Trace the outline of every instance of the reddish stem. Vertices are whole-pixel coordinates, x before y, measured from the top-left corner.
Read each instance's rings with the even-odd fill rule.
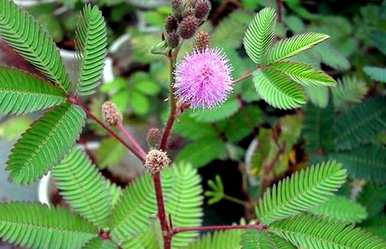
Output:
[[[176,66],[176,60],[179,49],[178,48],[173,51],[169,51],[170,73],[169,95],[170,111],[169,116],[161,137],[160,150],[166,151],[168,146],[168,139],[170,135],[176,116],[177,110],[177,103],[174,93],[174,88],[175,78],[174,73]],[[160,221],[161,228],[163,233],[164,249],[171,249],[172,232],[168,222],[165,209],[165,205],[163,197],[161,180],[160,173],[153,174],[153,180],[155,188],[157,203],[158,217]]]
[[[251,77],[253,72],[248,72],[246,73],[237,79],[232,81],[232,84],[235,84],[239,82],[249,78],[250,77]]]
[[[118,121],[116,128],[121,131],[121,132],[126,138],[137,153],[141,155],[141,158],[146,158],[146,153],[143,149],[139,144],[135,138],[127,131],[122,122],[123,121]]]
[[[85,104],[83,104],[81,100],[75,97],[71,96],[68,99],[70,103],[75,104],[82,108],[89,118],[92,119],[103,128],[114,138],[118,141],[133,153],[137,158],[143,162],[145,161],[145,158],[146,154],[145,154],[140,151],[135,147],[128,143],[111,129],[108,125],[104,124],[101,120],[92,113],[90,111]]]
[[[170,249],[171,247],[172,232],[167,219],[162,190],[161,179],[160,172],[158,172],[153,175],[153,179],[156,195],[157,204],[158,210],[158,216],[160,221],[161,229],[163,234],[164,244],[164,249]]]
[[[230,230],[249,229],[253,229],[253,228],[259,231],[263,230],[267,228],[266,225],[258,223],[258,224],[238,225],[220,225],[208,226],[188,227],[177,227],[173,229],[173,235],[183,232],[202,231],[211,231],[226,230]]]

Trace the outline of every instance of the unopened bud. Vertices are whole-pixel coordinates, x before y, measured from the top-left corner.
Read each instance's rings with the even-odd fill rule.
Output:
[[[198,19],[202,19],[206,18],[209,13],[211,6],[209,1],[207,0],[197,0],[195,6],[195,15]]]
[[[145,163],[144,165],[147,170],[153,174],[154,174],[161,171],[164,168],[170,164],[171,162],[168,156],[167,157],[167,153],[160,150],[152,149],[154,150],[150,150],[146,156]]]
[[[159,143],[161,137],[161,133],[159,129],[157,128],[152,128],[148,130],[147,135],[147,141],[150,147],[156,147]]]
[[[184,9],[184,4],[183,0],[172,0],[171,3],[172,8],[173,12],[176,16],[181,16]]]
[[[110,125],[111,126],[116,126],[118,122],[119,122],[122,120],[122,116],[121,115],[118,111],[117,108],[114,103],[110,101],[107,101],[103,103],[102,108],[102,114],[104,121]]]
[[[171,33],[176,31],[178,27],[178,22],[176,18],[177,17],[172,16],[168,16],[166,21],[165,28],[165,29],[167,33]]]
[[[204,50],[209,47],[209,35],[208,33],[203,31],[198,31],[195,36],[194,47],[198,50]]]
[[[168,45],[171,48],[176,48],[178,46],[180,37],[179,36],[176,32],[171,32],[173,33],[167,33],[166,36],[168,37],[166,37]]]
[[[193,37],[198,27],[199,22],[197,18],[195,16],[191,15],[187,16],[181,21],[181,22],[179,26],[179,35],[184,39],[189,39]]]

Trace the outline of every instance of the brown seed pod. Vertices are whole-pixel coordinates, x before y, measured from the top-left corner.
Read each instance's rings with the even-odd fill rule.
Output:
[[[176,18],[177,17],[172,16],[168,16],[166,20],[165,27],[165,29],[167,33],[171,33],[176,31],[178,27],[178,22]]]
[[[168,45],[171,48],[176,48],[178,46],[180,37],[179,36],[176,32],[171,32],[173,33],[167,33],[167,37],[166,37]]]
[[[195,15],[198,19],[202,19],[206,18],[210,11],[211,7],[210,2],[207,0],[197,0],[195,6]]]
[[[184,39],[189,39],[193,37],[198,27],[199,21],[195,16],[191,15],[187,16],[180,22],[179,29],[178,31],[180,36]]]

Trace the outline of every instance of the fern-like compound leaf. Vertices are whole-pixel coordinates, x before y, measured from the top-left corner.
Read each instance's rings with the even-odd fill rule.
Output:
[[[120,199],[116,204],[114,209],[113,209],[111,222],[112,236],[115,241],[125,241],[132,237],[137,237],[147,229],[150,223],[150,217],[156,214],[156,202],[153,183],[150,175],[146,174],[146,175],[139,177],[124,190]]]
[[[335,142],[338,149],[349,149],[370,141],[379,133],[386,130],[386,97],[376,97],[367,100],[359,105],[352,108],[337,119],[335,127]]]
[[[78,89],[79,95],[88,95],[93,94],[100,82],[104,61],[106,55],[107,37],[106,25],[101,12],[96,6],[92,7],[87,4],[83,11],[80,19],[80,23],[77,29],[78,55],[80,60],[80,71]]]
[[[347,225],[343,223],[332,222],[328,220],[307,215],[301,215],[295,217],[274,223],[270,227],[270,231],[287,240],[299,248],[316,249],[382,249],[386,248],[386,241],[383,240],[359,228],[355,228],[351,225]]]
[[[360,204],[345,197],[341,196],[334,196],[324,203],[317,207],[310,209],[309,212],[313,214],[328,218],[332,220],[339,221],[346,223],[358,223],[367,218],[367,212],[365,208]]]
[[[330,101],[326,108],[320,108],[310,103],[306,105],[304,111],[305,117],[303,127],[303,134],[306,141],[306,151],[310,153],[316,153],[324,155],[329,152],[335,150],[334,137],[333,131],[334,115],[334,111],[332,103]]]
[[[99,238],[96,238],[91,240],[81,249],[117,249],[117,245],[115,245],[112,241],[108,240],[103,240]]]
[[[255,229],[248,229],[244,231],[241,237],[241,248],[244,249],[295,249],[295,248],[292,244],[281,238],[273,234],[263,231],[258,231]]]
[[[201,224],[203,214],[202,210],[203,198],[202,193],[201,180],[196,170],[193,169],[190,165],[184,164],[178,164],[180,165],[175,165],[173,170],[164,175],[164,183],[168,177],[169,178],[171,189],[165,193],[166,208],[167,212],[171,217],[173,226],[185,227],[200,226]],[[196,232],[184,232],[173,236],[173,248],[181,248],[185,246],[199,234]]]
[[[377,145],[373,144],[365,145],[348,151],[342,151],[332,154],[331,157],[340,162],[347,169],[349,174],[357,178],[361,178],[379,183],[386,183],[386,149],[382,146]]]
[[[51,84],[24,72],[10,68],[0,67],[0,112],[7,114],[21,114],[43,110],[65,102],[66,98],[64,92],[59,88],[52,86]]]
[[[0,0],[0,37],[3,39],[21,55],[28,61],[36,67],[51,80],[61,87],[67,92],[70,90],[71,86],[70,80],[58,51],[50,35],[36,22],[32,16],[25,11],[17,7],[17,5],[11,0]]]
[[[0,205],[0,237],[5,241],[14,244],[34,249],[81,249],[86,242],[97,236],[97,230],[92,224],[81,218],[72,214],[68,210],[61,208],[49,208],[40,204],[29,203],[10,203]]]
[[[28,184],[36,180],[49,170],[53,166],[59,162],[72,147],[79,135],[85,123],[85,113],[79,107],[65,103],[48,112],[41,118],[34,123],[31,128],[26,131],[18,141],[12,150],[7,163],[7,168],[10,172],[11,179],[20,184]]]
[[[386,83],[386,68],[375,67],[371,66],[367,66],[363,68],[364,72],[373,80],[381,82]]]
[[[322,71],[320,70],[315,70],[309,65],[301,63],[285,61],[286,62],[281,62],[271,65],[271,68],[280,72],[286,75],[294,81],[302,85],[307,86],[333,86],[337,83],[334,79]]]
[[[150,175],[147,174],[140,177],[123,192],[121,198],[116,204],[112,213],[112,236],[115,241],[124,242],[134,238],[143,237],[147,233],[152,222],[156,217],[156,201],[153,183]],[[166,208],[167,213],[172,217],[174,226],[196,226],[201,224],[201,220],[202,212],[201,208],[202,200],[202,190],[199,184],[200,180],[196,170],[189,165],[183,164],[179,164],[163,171],[162,178],[162,185],[165,198]],[[173,239],[173,248],[180,248],[190,242],[197,234],[195,233],[181,233],[181,235],[176,235]]]
[[[240,247],[241,230],[229,230],[227,231],[219,231],[209,234],[205,235],[201,238],[200,239],[193,242],[186,247],[186,249],[236,249]]]
[[[80,149],[75,148],[58,165],[54,166],[52,173],[61,194],[74,210],[88,220],[92,222],[101,229],[107,229],[112,205],[110,193],[110,187],[107,182],[99,173],[97,169]]]
[[[355,104],[360,103],[365,96],[368,90],[366,83],[355,77],[345,76],[339,79],[336,87],[331,89],[333,100],[334,106],[337,108],[344,109],[342,108],[350,104]]]
[[[270,224],[275,221],[291,217],[315,207],[327,201],[339,187],[346,181],[346,170],[341,167],[341,165],[333,161],[328,162],[312,166],[293,175],[281,181],[276,185],[266,191],[263,196],[256,211],[259,220],[265,224]]]
[[[317,33],[303,33],[305,34],[296,35],[292,37],[282,40],[276,43],[269,49],[268,48],[267,54],[265,58],[265,64],[269,64],[283,60],[298,54],[303,51],[308,49],[320,43],[329,38],[329,36],[325,34]]]
[[[245,35],[243,43],[247,54],[256,64],[261,64],[263,63],[266,52],[271,45],[273,40],[274,31],[276,19],[276,14],[274,9],[270,8],[265,8],[260,11],[250,23]]]
[[[253,81],[255,85],[256,89],[258,93],[266,102],[274,107],[282,109],[289,109],[296,108],[300,106],[305,103],[305,98],[303,90],[300,86],[290,79],[285,75],[279,72],[275,71],[271,69],[267,69],[261,72],[257,71],[253,72]]]

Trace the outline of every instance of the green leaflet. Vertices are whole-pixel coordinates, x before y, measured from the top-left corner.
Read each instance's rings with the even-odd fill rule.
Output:
[[[303,33],[305,34],[296,35],[290,38],[285,39],[281,40],[273,45],[268,51],[265,59],[263,64],[271,64],[275,62],[281,61],[297,54],[312,47],[317,44],[320,43],[329,38],[329,36],[325,34],[315,33]]]
[[[268,103],[274,107],[282,109],[288,109],[300,107],[301,105],[305,103],[305,99],[303,90],[296,83],[292,81],[285,75],[281,73],[273,71],[272,69],[268,69],[261,71],[255,71],[253,74],[253,81],[255,85],[257,91],[260,96]]]
[[[190,112],[190,117],[191,117],[200,122],[211,123],[222,120],[228,118],[237,112],[240,108],[240,102],[236,99],[231,99],[220,105],[212,108],[208,110],[195,110]]]
[[[14,2],[10,0],[0,0],[0,28],[0,37],[3,39],[21,55],[36,67],[51,80],[64,89],[64,91],[69,92],[71,85],[68,74],[66,72],[58,50],[55,45],[50,35],[41,27],[38,24],[30,14],[23,10],[18,8]]]
[[[101,11],[96,6],[92,7],[90,5],[86,5],[83,10],[80,20],[80,23],[77,29],[77,44],[78,54],[80,61],[80,69],[78,89],[80,95],[89,95],[94,93],[98,85],[99,85],[107,49],[106,50],[107,42],[107,35],[106,26]]]
[[[211,35],[211,43],[214,47],[231,48],[235,49],[240,47],[245,31],[252,17],[250,13],[242,10],[237,10],[232,12],[218,24]]]
[[[189,162],[193,167],[198,168],[204,166],[217,158],[223,156],[226,152],[226,147],[224,142],[220,138],[216,137],[207,137],[197,140],[187,145],[182,149],[179,152],[175,160],[178,163]]]
[[[147,174],[135,180],[122,194],[121,198],[114,207],[111,224],[112,236],[115,241],[120,242],[130,242],[131,239],[138,238],[143,238],[145,241],[148,236],[149,228],[153,224],[152,220],[156,219],[156,202],[153,184],[150,174]],[[177,164],[162,172],[162,181],[167,213],[172,217],[174,226],[197,226],[201,224],[202,208],[201,210],[202,198],[202,190],[200,184],[200,179],[196,171],[190,165],[184,164]],[[173,246],[179,246],[178,249],[190,242],[198,233],[184,233],[173,238]]]
[[[332,161],[315,165],[294,174],[290,177],[286,178],[266,191],[260,201],[256,212],[260,221],[268,225],[275,221],[287,218],[308,210],[321,204],[328,200],[339,187],[346,181],[346,171],[342,169],[341,165]]]
[[[335,142],[339,150],[349,149],[358,146],[361,144],[371,141],[375,136],[386,129],[386,98],[382,97],[374,97],[376,98],[371,98],[352,108],[337,119],[336,124],[334,128],[336,136],[335,137]]]
[[[21,114],[31,112],[40,111],[65,102],[66,98],[64,92],[60,89],[51,85],[51,84],[27,73],[14,69],[3,67],[0,66],[0,112],[7,114]]]
[[[97,231],[92,224],[72,214],[67,210],[63,208],[49,208],[40,204],[28,203],[12,203],[8,204],[0,204],[0,237],[5,241],[34,249],[81,249],[85,243],[97,235]]]
[[[18,141],[12,150],[7,163],[7,168],[10,172],[11,179],[20,184],[28,184],[36,180],[49,170],[53,166],[58,163],[71,148],[77,139],[85,123],[85,113],[79,107],[65,103],[48,112],[41,118],[34,123],[31,128],[26,131]]]
[[[346,225],[342,223],[330,222],[324,219],[318,218],[308,215],[301,215],[295,217],[274,223],[270,226],[270,231],[285,239],[300,248],[315,249],[382,249],[386,248],[386,242],[379,238],[365,231],[358,228],[355,228],[351,225]]]
[[[112,241],[108,240],[102,240],[99,238],[95,238],[87,243],[82,249],[117,249],[117,245],[115,245]]]
[[[365,82],[355,77],[344,76],[340,79],[338,79],[338,83],[336,87],[331,89],[333,100],[334,106],[339,109],[342,109],[342,107],[346,107],[350,104],[360,103],[367,93],[368,89]]]
[[[185,248],[188,249],[236,249],[240,247],[241,230],[229,230],[227,231],[219,231],[209,234],[205,235],[201,238],[200,239],[193,242]]]
[[[334,79],[322,71],[320,70],[315,70],[309,65],[297,62],[284,61],[284,62],[275,63],[269,67],[286,75],[294,81],[302,85],[307,86],[334,86],[336,83]]]
[[[306,141],[306,151],[309,153],[314,153],[325,154],[335,149],[334,140],[333,128],[334,120],[334,112],[331,100],[326,108],[320,108],[315,106],[311,104],[306,104],[304,111],[305,116],[303,128],[303,135]]]
[[[335,221],[340,221],[346,223],[358,223],[367,218],[367,212],[365,208],[360,204],[345,197],[341,196],[334,196],[328,200],[328,201],[317,207],[310,209],[310,213],[328,218]]]
[[[375,80],[381,82],[386,83],[386,68],[375,67],[371,66],[365,66],[363,69],[366,74],[373,80]]]
[[[273,39],[273,34],[275,26],[276,20],[276,14],[274,9],[270,8],[265,8],[258,13],[250,24],[245,34],[243,43],[247,54],[256,64],[262,64],[267,50],[272,43]]]
[[[363,178],[367,180],[372,181],[379,183],[386,183],[386,150],[383,146],[374,144],[370,144],[368,145],[364,145],[348,151],[343,151],[337,152],[332,154],[331,157],[338,161],[347,169],[349,174],[354,177],[359,178]]]
[[[92,222],[101,229],[106,229],[108,226],[109,218],[111,211],[112,202],[111,201],[110,186],[106,181],[99,173],[95,165],[93,165],[84,153],[79,149],[73,149],[60,163],[54,167],[52,172],[61,194],[74,210],[88,220]]]
[[[273,234],[268,233],[264,231],[258,231],[255,229],[248,229],[244,231],[241,237],[241,248],[244,249],[295,249],[295,248],[292,244],[277,236]]]

